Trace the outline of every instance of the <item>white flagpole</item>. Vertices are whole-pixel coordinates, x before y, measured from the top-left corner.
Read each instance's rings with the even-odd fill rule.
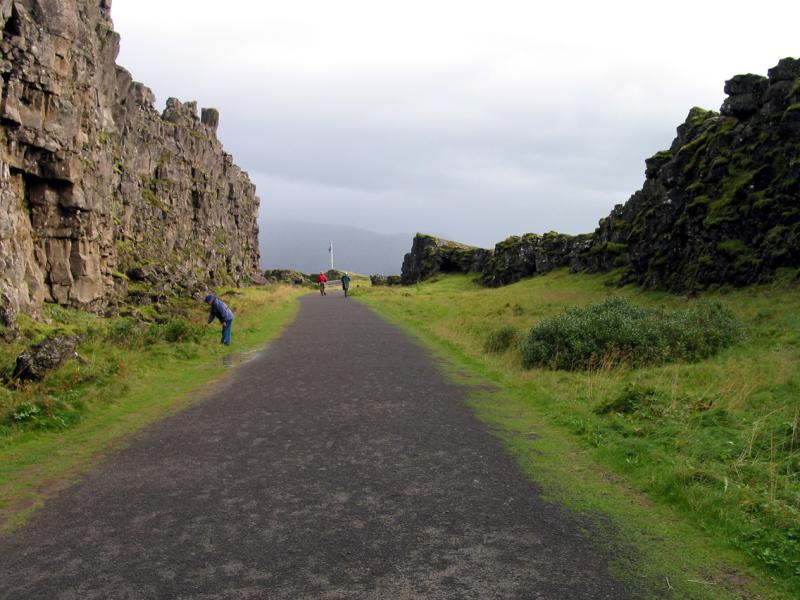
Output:
[[[333,243],[331,240],[329,248],[330,258],[331,270],[335,269],[334,268],[333,248]]]

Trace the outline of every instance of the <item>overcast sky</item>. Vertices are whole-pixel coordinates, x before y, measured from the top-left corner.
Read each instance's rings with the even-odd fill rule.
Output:
[[[615,204],[623,202],[644,182],[644,159],[669,145],[692,105],[718,109],[724,97],[724,80],[745,71],[763,74],[783,56],[800,56],[800,3],[784,1],[660,2],[606,0],[602,2],[511,0],[113,0],[112,17],[122,38],[119,62],[156,93],[159,110],[170,95],[221,110],[220,140],[257,185],[265,232],[273,220],[286,219],[352,225],[384,233],[428,231],[486,247],[512,234],[556,230],[569,233],[590,232]]]

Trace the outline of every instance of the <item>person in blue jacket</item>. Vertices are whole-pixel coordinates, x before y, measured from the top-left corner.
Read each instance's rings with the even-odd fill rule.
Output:
[[[210,304],[210,308],[208,320],[209,325],[216,317],[223,324],[221,343],[225,345],[230,345],[231,341],[231,332],[232,322],[234,318],[234,314],[226,304],[212,293],[208,293],[205,298],[205,303]]]

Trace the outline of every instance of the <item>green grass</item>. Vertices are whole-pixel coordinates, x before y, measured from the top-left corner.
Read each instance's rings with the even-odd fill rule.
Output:
[[[796,282],[706,294],[703,299],[717,301],[732,309],[745,328],[746,339],[702,361],[635,368],[621,364],[599,364],[581,373],[524,367],[518,349],[488,355],[483,349],[491,335],[506,325],[524,333],[570,306],[584,306],[618,295],[651,309],[686,310],[697,301],[633,287],[609,287],[610,276],[571,275],[557,272],[498,289],[479,288],[468,276],[451,276],[409,288],[375,288],[357,293],[359,299],[418,336],[455,369],[492,382],[497,391],[476,396],[474,408],[553,499],[597,517],[608,529],[604,536],[622,558],[617,565],[647,596],[671,593],[674,598],[797,598],[800,591],[800,293]]]
[[[305,291],[284,286],[222,290],[222,296],[235,312],[232,348],[219,345],[220,327],[218,323],[206,326],[207,306],[189,301],[176,301],[153,312],[162,323],[143,324],[132,319],[120,317],[109,319],[55,306],[46,306],[46,323],[21,317],[22,340],[0,346],[0,368],[6,379],[13,368],[13,359],[23,347],[55,333],[83,335],[78,351],[80,359],[70,361],[41,381],[21,386],[0,386],[0,530],[10,530],[24,522],[46,497],[76,479],[110,450],[125,444],[130,434],[202,397],[227,370],[228,366],[278,333],[297,311],[296,297]]]

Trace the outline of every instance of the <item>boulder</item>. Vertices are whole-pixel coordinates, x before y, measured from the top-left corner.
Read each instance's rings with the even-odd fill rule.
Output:
[[[311,281],[310,277],[298,271],[286,269],[274,269],[264,271],[263,276],[270,283],[285,283],[293,285],[302,285],[310,283]]]
[[[46,374],[62,365],[66,360],[77,357],[76,349],[79,338],[75,336],[62,336],[45,339],[17,357],[13,377],[20,380],[41,380]]]

